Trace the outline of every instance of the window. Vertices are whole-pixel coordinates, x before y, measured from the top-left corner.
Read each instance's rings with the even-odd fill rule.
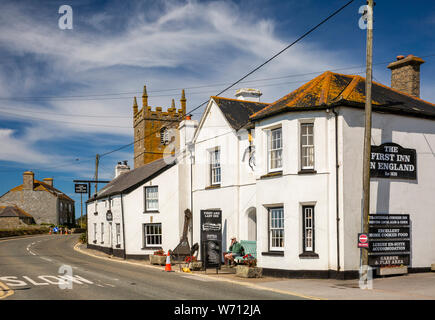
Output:
[[[162,230],[161,223],[158,223],[154,224],[144,224],[144,247],[150,247],[161,246],[162,244]]]
[[[303,251],[306,252],[314,252],[314,206],[303,206],[302,209],[303,234]]]
[[[314,169],[314,134],[313,130],[314,124],[312,123],[302,123],[301,126],[301,169]]]
[[[157,211],[158,209],[158,188],[157,186],[153,186],[151,187],[145,187],[145,211]]]
[[[274,171],[278,170],[282,168],[282,128],[278,128],[270,131],[269,136],[268,150],[268,154],[269,162],[268,160],[269,167],[269,171]]]
[[[116,244],[119,245],[121,241],[120,225],[118,222],[116,225]]]
[[[94,223],[94,242],[98,241],[97,240],[97,223]]]
[[[169,132],[168,128],[165,127],[160,129],[160,141],[162,145],[167,145],[169,142]]]
[[[269,211],[269,247],[271,251],[283,251],[284,247],[284,211],[282,207],[280,208],[270,208]]]
[[[213,185],[220,184],[221,182],[221,175],[220,154],[220,150],[221,149],[217,148],[216,149],[210,152],[210,170],[211,184]]]
[[[104,243],[104,223],[101,223],[101,243]]]

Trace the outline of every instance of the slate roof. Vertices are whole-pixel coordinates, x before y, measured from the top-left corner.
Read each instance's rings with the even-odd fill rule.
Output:
[[[238,130],[244,126],[245,124],[249,122],[249,117],[253,114],[261,110],[270,103],[266,103],[227,98],[212,96],[211,98],[214,100],[228,121],[232,128]]]
[[[285,96],[255,113],[249,118],[252,120],[257,120],[283,112],[294,111],[322,109],[342,105],[353,107],[365,107],[365,78],[357,75],[347,75],[335,73],[327,71]],[[373,111],[382,112],[403,114],[420,117],[435,119],[435,105],[431,103],[410,95],[401,92],[379,83],[373,81],[372,86],[372,105]]]
[[[29,218],[33,218],[30,214],[21,209],[16,206],[0,206],[0,218],[3,217],[18,217],[23,218],[21,217]]]
[[[34,185],[33,190],[38,191],[44,191],[49,192],[54,195],[62,199],[68,200],[73,202],[74,200],[69,197],[64,193],[57,189],[41,181],[35,180],[34,181]],[[19,191],[23,190],[23,184],[19,185],[19,186],[12,188],[9,192]]]
[[[127,192],[136,188],[149,180],[162,173],[171,167],[175,164],[175,160],[168,164],[166,159],[162,158],[154,161],[135,169],[128,172],[123,173],[103,187],[97,194],[96,198],[95,195],[86,202],[91,202],[99,199],[122,193]]]

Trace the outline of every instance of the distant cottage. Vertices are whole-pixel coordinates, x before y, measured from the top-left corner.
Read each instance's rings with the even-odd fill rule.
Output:
[[[53,187],[53,178],[46,178],[40,181],[34,179],[34,173],[30,171],[23,172],[23,184],[13,188],[0,197],[0,206],[15,206],[31,215],[38,224],[42,223],[65,224],[73,223],[74,217],[74,201],[65,194],[57,189]]]

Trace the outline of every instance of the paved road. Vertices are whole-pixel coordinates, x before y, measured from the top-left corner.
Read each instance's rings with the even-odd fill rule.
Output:
[[[77,252],[73,248],[78,239],[78,235],[44,235],[39,236],[0,241],[0,299],[12,300],[17,299],[37,299],[46,300],[57,299],[79,300],[92,299],[147,300],[154,299],[163,300],[172,299],[199,300],[284,300],[303,299],[300,297],[247,287],[236,284],[197,277],[181,273],[168,273],[150,268],[103,260]],[[70,265],[73,277],[72,289],[68,288],[66,283],[61,277],[68,277],[66,271]],[[64,265],[63,271],[58,269]],[[60,288],[59,284],[65,288]]]

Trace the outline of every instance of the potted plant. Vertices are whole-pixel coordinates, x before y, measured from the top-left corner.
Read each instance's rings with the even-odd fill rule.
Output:
[[[156,251],[155,250],[153,254],[149,256],[150,260],[150,264],[157,265],[165,265],[167,256],[164,252],[163,249],[160,249]]]
[[[190,270],[197,271],[202,269],[202,262],[198,261],[197,262],[197,257],[193,256],[187,256],[184,261],[186,263],[187,263]]]
[[[258,267],[257,266],[257,260],[250,254],[246,254],[243,258],[243,264],[239,265],[237,265],[236,270],[236,276],[247,278],[260,278],[262,275],[262,268]]]

